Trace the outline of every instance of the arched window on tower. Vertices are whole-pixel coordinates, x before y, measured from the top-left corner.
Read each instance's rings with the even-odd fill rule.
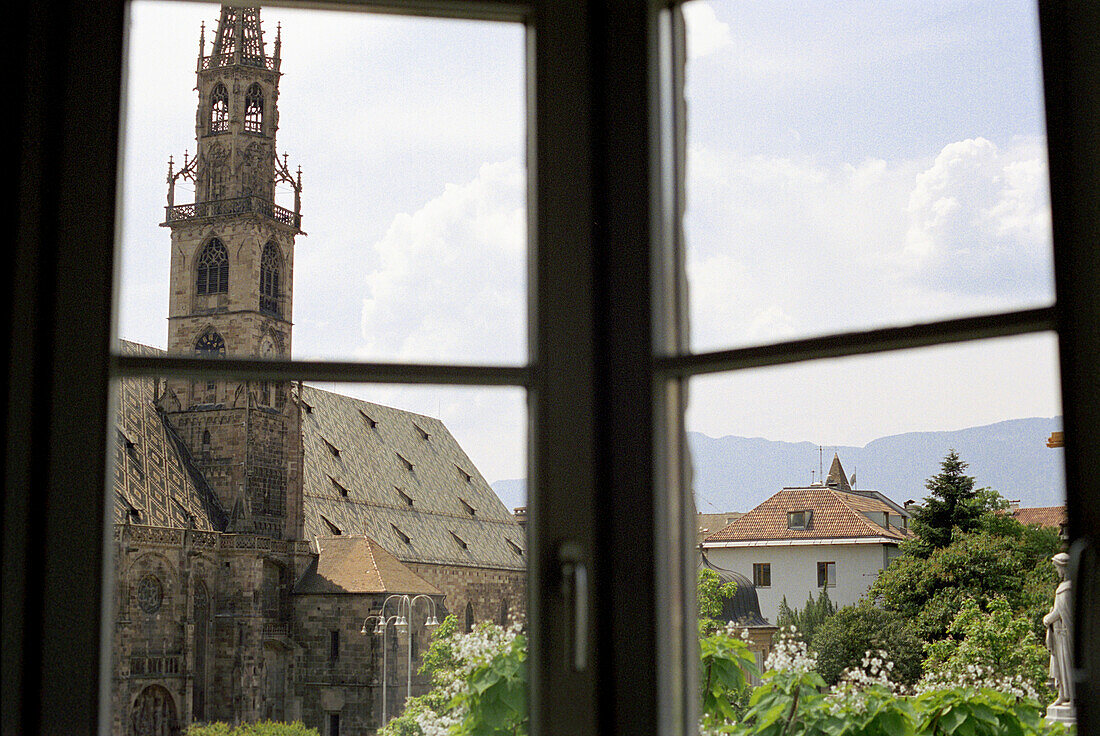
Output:
[[[472,631],[475,623],[474,611],[473,609],[472,602],[468,602],[465,611],[465,632],[468,633]]]
[[[246,92],[245,101],[244,130],[248,133],[262,133],[264,98],[263,91],[259,84],[253,83]]]
[[[278,248],[275,243],[269,241],[264,247],[261,257],[260,272],[260,302],[259,306],[261,311],[273,315],[279,315],[280,259]]]
[[[210,110],[209,131],[211,134],[224,132],[228,130],[229,122],[229,97],[228,92],[224,84],[219,83],[212,89],[210,100]]]
[[[228,292],[229,260],[228,251],[219,239],[213,237],[203,249],[197,261],[197,294],[202,295],[224,293]]]
[[[213,358],[224,357],[226,353],[226,348],[224,340],[220,334],[212,329],[206,329],[195,342],[194,347],[196,356],[204,358]],[[217,404],[217,382],[209,377],[204,383],[192,382],[193,399],[196,404]],[[203,440],[204,446],[207,441],[207,437],[204,432]]]

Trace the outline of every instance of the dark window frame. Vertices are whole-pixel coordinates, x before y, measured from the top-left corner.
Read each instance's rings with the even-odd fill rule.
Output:
[[[673,492],[683,471],[682,423],[683,380],[696,374],[1057,329],[1059,337],[1064,411],[1067,505],[1082,631],[1076,654],[1087,678],[1078,689],[1079,734],[1096,734],[1096,673],[1100,671],[1095,532],[1100,526],[1100,464],[1090,462],[1092,448],[1100,446],[1100,395],[1094,373],[1100,362],[1100,268],[1094,254],[1100,235],[1100,138],[1100,98],[1089,93],[1100,72],[1100,9],[1079,0],[1040,3],[1058,301],[1056,307],[697,355],[682,353],[683,295],[674,215],[683,204],[674,181],[683,164],[679,64],[666,69],[660,59],[683,54],[679,16],[657,2],[546,0],[527,5],[496,0],[389,0],[383,9],[528,21],[532,28],[532,202],[532,362],[528,368],[361,365],[253,365],[246,361],[220,361],[218,376],[308,375],[311,380],[387,380],[527,386],[534,423],[529,534],[532,569],[544,572],[529,585],[533,734],[654,734],[691,733],[691,631],[676,627],[665,590],[683,589],[682,616],[692,613],[692,578],[690,501]],[[110,377],[162,371],[152,359],[111,355],[114,220],[124,5],[93,0],[33,0],[14,6],[15,116],[20,131],[18,195],[4,203],[15,211],[16,235],[12,266],[1,274],[7,297],[5,449],[2,719],[0,731],[16,733],[92,733],[109,722],[101,600],[107,563],[105,473]],[[560,568],[558,540],[575,541],[593,579],[587,667],[577,672],[567,658],[568,618],[552,573]]]
[[[752,567],[753,581],[754,587],[761,588],[767,588],[771,587],[771,563],[753,563]]]

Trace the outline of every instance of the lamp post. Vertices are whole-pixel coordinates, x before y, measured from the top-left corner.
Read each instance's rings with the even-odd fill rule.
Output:
[[[406,698],[411,697],[411,679],[412,657],[411,641],[413,633],[412,621],[415,604],[422,599],[426,601],[430,607],[430,615],[425,623],[425,627],[432,628],[439,625],[435,601],[430,596],[423,594],[412,596],[405,594],[392,594],[384,600],[380,614],[367,616],[364,620],[360,634],[367,635],[367,623],[373,620],[377,621],[372,633],[377,636],[382,635],[383,662],[382,677],[383,684],[382,693],[382,725],[388,722],[387,691],[387,657],[385,635],[387,626],[392,622],[398,634],[405,632],[407,636],[407,685]],[[386,614],[387,607],[394,599],[397,612],[387,618]],[[408,616],[404,616],[407,610]]]

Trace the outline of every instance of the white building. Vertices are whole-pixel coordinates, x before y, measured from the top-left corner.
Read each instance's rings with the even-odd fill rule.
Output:
[[[775,624],[783,597],[792,608],[801,607],[811,593],[816,597],[825,588],[831,600],[839,606],[856,603],[898,551],[899,543],[909,538],[909,513],[877,491],[852,490],[838,458],[835,454],[826,482],[804,487],[791,487],[783,489],[702,542],[702,548],[714,564],[746,576],[756,588],[762,617]]]

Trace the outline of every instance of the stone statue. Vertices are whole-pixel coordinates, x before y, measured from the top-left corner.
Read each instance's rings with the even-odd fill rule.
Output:
[[[1046,645],[1050,652],[1050,675],[1057,693],[1056,699],[1048,708],[1048,719],[1064,720],[1063,713],[1071,718],[1073,697],[1072,660],[1072,614],[1071,583],[1066,577],[1067,553],[1058,553],[1052,559],[1061,580],[1056,589],[1052,609],[1042,620],[1046,629]]]

